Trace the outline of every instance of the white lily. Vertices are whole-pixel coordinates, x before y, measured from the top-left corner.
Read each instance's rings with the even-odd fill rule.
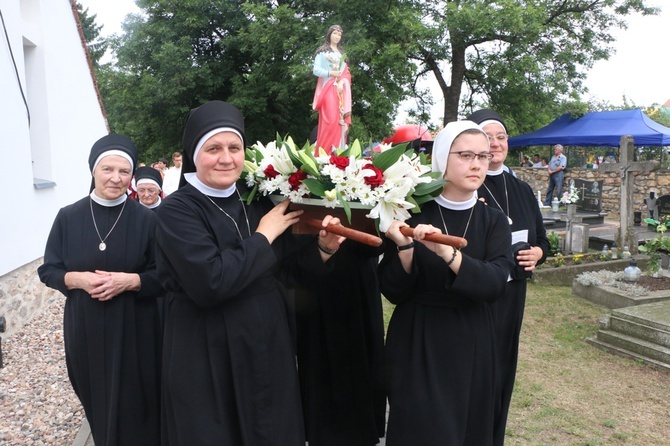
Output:
[[[380,231],[386,232],[394,219],[404,221],[410,218],[408,210],[415,206],[407,201],[406,197],[412,187],[411,181],[406,179],[396,182],[394,187],[388,188],[375,207],[369,212],[368,217],[373,218],[379,218],[380,222]]]

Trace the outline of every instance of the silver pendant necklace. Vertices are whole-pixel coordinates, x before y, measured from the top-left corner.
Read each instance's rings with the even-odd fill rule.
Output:
[[[467,231],[473,214],[474,208],[476,204],[471,207],[471,211],[468,218],[464,232],[462,236],[462,238],[466,238]],[[443,225],[445,230],[445,234],[449,235],[445,220],[443,216],[442,210],[442,206],[438,206],[438,208]]]
[[[102,238],[98,229],[93,210],[92,201],[94,200],[90,199],[89,200],[91,213],[95,229],[99,239],[100,239],[99,250],[104,252],[106,249],[106,244],[105,242],[114,229],[121,217],[125,208],[126,203],[128,199],[124,200],[122,208],[116,220],[104,239]]]
[[[500,204],[497,200],[494,195],[491,191],[486,185],[485,183],[482,183],[488,192],[502,212],[505,213],[508,219],[509,224],[512,225],[513,221],[509,215],[509,201],[505,175],[503,174],[503,179],[505,191],[506,204],[507,208],[507,212],[502,208]]]
[[[224,214],[232,221],[241,240],[243,239],[241,232],[237,223],[233,217],[220,207],[217,203],[212,200],[209,196],[205,195],[209,200],[213,204]],[[247,213],[239,191],[236,189],[237,194],[240,200],[244,214],[248,232],[249,238],[251,235],[250,226]]]

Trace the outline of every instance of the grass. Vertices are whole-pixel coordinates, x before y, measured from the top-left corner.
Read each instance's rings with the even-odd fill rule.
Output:
[[[569,287],[543,286],[529,283],[524,324],[521,335],[520,354],[516,383],[507,427],[506,446],[572,445],[579,446],[623,445],[630,446],[653,446],[670,444],[670,374],[644,365],[636,361],[619,357],[599,350],[585,342],[586,338],[595,335],[598,329],[598,319],[608,311],[572,294]],[[384,300],[384,313],[387,324],[394,307]]]

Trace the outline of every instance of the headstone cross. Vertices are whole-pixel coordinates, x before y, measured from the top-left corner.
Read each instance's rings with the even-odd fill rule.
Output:
[[[607,163],[599,165],[599,170],[604,172],[619,171],[621,176],[620,191],[620,226],[617,241],[617,246],[629,246],[632,252],[636,253],[638,244],[637,234],[633,226],[633,214],[634,172],[649,172],[658,170],[661,167],[659,161],[634,162],[634,138],[630,135],[623,135],[620,140],[620,163]]]

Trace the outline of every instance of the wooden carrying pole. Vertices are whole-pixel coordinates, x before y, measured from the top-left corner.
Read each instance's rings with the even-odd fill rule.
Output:
[[[318,229],[323,229],[334,234],[340,235],[352,240],[372,246],[380,246],[382,243],[382,239],[366,232],[360,231],[338,224],[331,224],[324,228],[322,226],[322,221],[317,219],[311,218],[306,222],[311,226]],[[444,234],[430,234],[425,236],[425,240],[446,245],[452,246],[459,249],[467,246],[467,240],[463,238]],[[402,234],[408,237],[413,237],[414,233],[414,229],[409,227],[402,227],[400,230]]]

